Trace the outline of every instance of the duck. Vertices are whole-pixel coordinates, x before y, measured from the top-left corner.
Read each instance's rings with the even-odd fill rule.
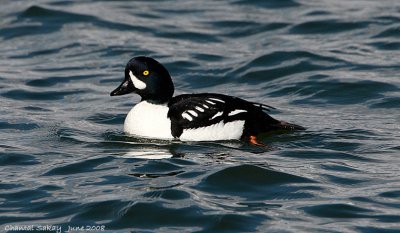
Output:
[[[134,93],[138,94],[142,99],[128,113],[124,122],[124,132],[130,135],[146,138],[167,140],[196,141],[240,140],[249,142],[254,145],[265,145],[256,138],[262,134],[283,130],[287,131],[304,130],[302,126],[275,119],[267,113],[272,107],[265,104],[249,101],[233,96],[217,93],[201,93],[174,95],[174,86],[171,76],[166,68],[153,58],[146,56],[138,56],[133,58],[126,64],[124,78],[121,84],[109,94],[113,96],[119,96]]]

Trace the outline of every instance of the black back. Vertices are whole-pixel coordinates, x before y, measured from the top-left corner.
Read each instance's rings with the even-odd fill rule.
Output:
[[[243,136],[255,135],[266,131],[270,131],[275,129],[279,126],[280,122],[269,116],[265,111],[265,105],[260,104],[247,101],[239,98],[226,95],[209,93],[204,93],[200,94],[190,94],[180,95],[172,98],[168,105],[170,109],[167,116],[171,119],[171,125],[172,135],[175,137],[179,137],[182,133],[184,129],[191,129],[213,125],[222,121],[225,123],[240,120],[245,121]],[[190,121],[181,116],[184,113],[189,114],[194,120]],[[243,112],[230,116],[228,114],[236,110],[244,110],[247,112]],[[197,115],[196,117],[187,110],[193,110]],[[222,115],[213,118],[218,112],[222,112]],[[204,109],[204,112],[197,110],[196,107]],[[215,104],[210,104],[207,100],[212,102]],[[214,99],[218,99],[222,101],[212,100]],[[205,109],[204,105],[209,106]]]

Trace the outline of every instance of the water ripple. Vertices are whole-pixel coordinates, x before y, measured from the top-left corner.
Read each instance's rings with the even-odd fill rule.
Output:
[[[28,154],[14,153],[2,153],[0,159],[0,166],[20,165],[35,165],[40,163],[38,162],[36,157]]]
[[[307,207],[303,208],[306,213],[312,215],[328,218],[368,218],[372,212],[374,211],[347,204],[323,204],[325,205],[320,205],[309,207]]]
[[[296,2],[298,1],[290,0],[278,0],[264,1],[260,0],[250,1],[242,0],[238,0],[234,2],[235,4],[254,5],[258,7],[262,7],[274,9],[275,8],[294,7],[300,6],[300,3]]]
[[[67,91],[48,91],[36,92],[24,90],[11,90],[1,94],[1,96],[9,98],[16,100],[42,100],[51,101],[64,99],[66,96],[71,95],[82,93],[85,92],[81,90]]]
[[[298,198],[311,198],[314,196],[306,192],[307,187],[290,186],[289,183],[313,183],[313,181],[306,178],[296,176],[252,165],[240,165],[242,166],[230,167],[222,170],[208,176],[200,183],[196,187],[203,191],[218,194],[233,194],[254,200],[255,199],[264,198],[268,199],[285,198],[295,199]]]
[[[339,33],[347,31],[350,31],[358,29],[362,29],[368,27],[369,23],[367,22],[361,22],[357,23],[353,22],[342,22],[338,20],[322,20],[318,21],[314,21],[301,23],[291,28],[290,31],[291,33],[302,34],[312,34],[321,33],[325,34],[332,33]]]
[[[44,176],[63,175],[74,174],[88,172],[92,172],[102,170],[98,168],[96,168],[100,165],[111,160],[113,158],[107,157],[103,157],[105,158],[91,159],[75,163],[57,167],[50,170],[44,174],[43,173]]]

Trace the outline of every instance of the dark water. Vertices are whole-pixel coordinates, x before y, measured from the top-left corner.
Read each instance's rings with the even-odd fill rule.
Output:
[[[155,1],[10,1],[1,1],[0,14],[0,152],[0,231],[16,232],[11,227],[34,225],[37,233],[40,226],[62,227],[63,233],[70,227],[91,226],[96,232],[393,232],[400,231],[400,1],[331,0],[243,0],[205,1],[185,0]],[[125,114],[139,100],[138,96],[109,97],[109,93],[122,81],[124,65],[135,55],[152,56],[164,63],[174,77],[177,94],[196,92],[216,92],[229,94],[275,106],[277,110],[270,113],[277,118],[299,124],[309,128],[303,132],[265,136],[260,140],[276,149],[267,151],[238,141],[185,143],[138,139],[125,136],[122,130]]]

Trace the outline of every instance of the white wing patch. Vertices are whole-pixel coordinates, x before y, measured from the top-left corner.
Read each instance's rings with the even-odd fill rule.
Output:
[[[220,102],[224,103],[226,102],[220,99],[214,98],[210,98],[208,99]]]
[[[222,115],[224,113],[222,112],[218,112],[211,118],[209,119],[211,120],[217,117]]]
[[[195,117],[199,116],[198,115],[194,110],[188,110],[187,112],[194,116]]]
[[[142,81],[138,79],[135,75],[133,75],[132,71],[129,71],[129,75],[131,80],[135,87],[141,90],[145,89],[146,88],[146,84]]]
[[[190,121],[193,121],[193,118],[187,113],[185,112],[181,114],[182,117]]]
[[[194,108],[200,112],[204,112],[204,109],[200,107],[197,106]]]
[[[232,116],[243,112],[248,112],[246,110],[238,109],[237,110],[231,111],[228,115],[228,116]]]
[[[210,126],[193,129],[185,129],[180,137],[180,140],[185,141],[202,141],[221,140],[225,140],[240,139],[243,133],[244,125],[244,121],[237,121],[229,122],[225,124],[222,121],[218,123]]]
[[[205,108],[209,109],[209,106],[208,106],[204,104],[202,106]]]
[[[217,104],[209,100],[206,100],[206,102],[210,104],[214,105]]]

